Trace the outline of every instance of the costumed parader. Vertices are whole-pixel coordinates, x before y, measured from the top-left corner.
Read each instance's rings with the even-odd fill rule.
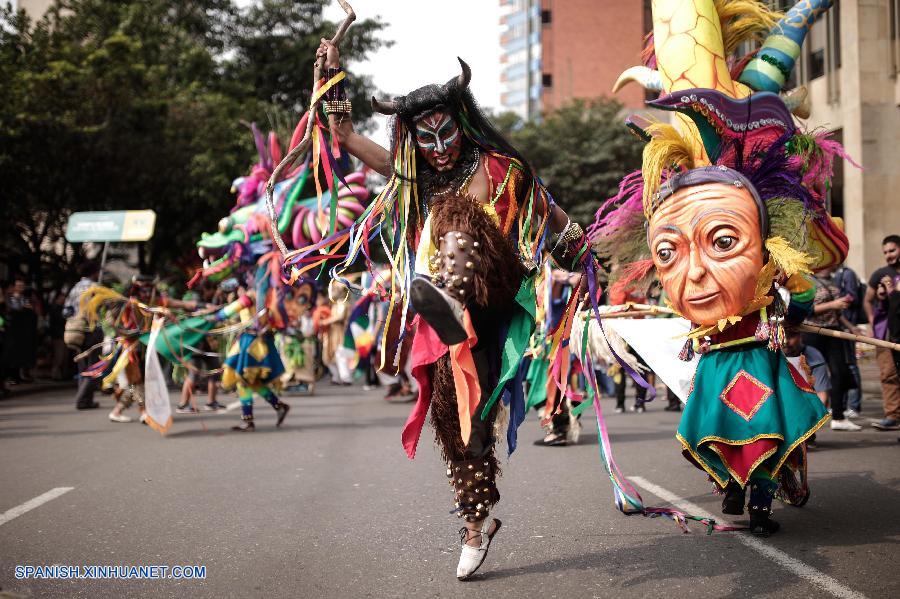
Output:
[[[309,160],[281,174],[274,183],[275,207],[267,214],[264,189],[273,169],[282,159],[282,145],[274,131],[264,135],[254,122],[250,126],[258,157],[248,175],[236,178],[232,186],[236,201],[228,216],[221,218],[216,233],[203,233],[197,245],[203,264],[189,283],[189,287],[204,281],[218,282],[233,275],[254,282],[247,293],[259,303],[260,317],[247,308],[241,312],[244,323],[250,325],[227,351],[222,380],[224,389],[236,388],[242,407],[242,423],[232,428],[237,431],[254,431],[253,394],[258,395],[274,407],[278,415],[277,426],[281,425],[290,407],[276,395],[282,385],[312,393],[316,381],[315,341],[310,311],[315,299],[315,280],[295,281],[297,288],[287,299],[278,267],[273,270],[271,230],[289,236],[291,248],[321,241],[331,219],[336,225],[347,226],[363,213],[369,194],[364,185],[364,172],[351,172],[338,181],[332,176],[326,176],[327,189],[321,190],[319,163]],[[298,144],[308,116],[298,122],[288,146],[289,151]],[[279,348],[285,352],[288,363],[286,368],[279,354]],[[334,161],[334,168],[347,161],[345,157]],[[331,164],[324,169],[330,175]]]
[[[844,261],[848,248],[847,239],[827,213],[825,197],[836,156],[847,157],[826,132],[805,132],[793,119],[790,108],[803,112],[794,95],[779,97],[805,36],[815,19],[829,7],[830,0],[802,0],[785,15],[770,12],[763,3],[745,0],[653,0],[653,34],[644,69],[656,75],[647,78],[662,94],[648,105],[677,113],[678,126],[635,119],[629,125],[646,140],[642,169],[627,176],[616,195],[601,210],[592,233],[600,252],[624,264],[618,285],[632,285],[658,277],[673,310],[693,325],[680,357],[688,361],[696,351],[700,357],[677,433],[685,457],[708,474],[723,495],[722,513],[743,515],[747,488],[751,532],[766,536],[780,527],[771,517],[772,498],[797,491],[786,488],[792,463],[805,461],[805,442],[829,417],[805,378],[788,363],[781,349],[785,327],[803,320],[815,293],[809,277],[811,271]],[[740,43],[758,36],[763,46],[744,61],[728,59]],[[790,291],[790,302],[782,301],[778,288]]]
[[[285,368],[275,342],[275,332],[285,328],[288,318],[284,306],[284,291],[280,275],[280,266],[274,253],[261,257],[255,276],[249,276],[254,286],[249,290],[239,290],[243,304],[238,314],[241,322],[248,325],[234,342],[226,354],[222,376],[222,385],[225,390],[236,389],[241,408],[241,423],[232,427],[236,432],[251,432],[255,430],[253,407],[253,396],[257,395],[267,402],[277,413],[276,428],[281,426],[290,409],[289,405],[281,400],[277,394],[280,389]]]
[[[345,283],[344,271],[363,253],[372,270],[375,260],[369,253],[369,245],[382,245],[389,255],[391,277],[384,291],[390,299],[381,347],[381,366],[396,369],[405,343],[412,341],[410,359],[419,387],[418,399],[401,436],[407,455],[412,459],[429,408],[455,501],[456,513],[463,521],[457,578],[466,579],[480,567],[502,522],[488,517],[500,497],[496,482],[500,467],[495,452],[500,411],[509,412],[506,434],[510,452],[515,448],[517,427],[524,418],[525,406],[520,365],[534,327],[536,275],[549,252],[565,270],[587,272],[588,287],[595,287],[595,263],[582,230],[555,203],[522,156],[494,129],[475,103],[469,90],[470,68],[460,59],[461,73],[444,84],[427,85],[390,101],[372,100],[376,112],[393,116],[390,151],[353,130],[337,47],[324,39],[316,55],[325,61],[324,107],[332,132],[342,148],[388,179],[384,189],[344,237],[348,248],[342,263],[332,269],[333,283]],[[318,265],[317,247],[287,255],[284,265],[295,274]],[[573,295],[571,309],[554,336],[554,350],[568,332],[576,303]],[[416,313],[415,321],[410,322],[411,307]]]
[[[316,346],[317,340],[313,324],[312,312],[316,299],[316,288],[313,282],[307,282],[286,292],[284,304],[288,319],[287,327],[276,335],[276,344],[285,364],[285,371],[281,378],[282,383],[287,391],[304,392],[308,395],[314,395],[317,376]]]
[[[545,263],[543,275],[538,284],[538,301],[536,317],[536,329],[530,342],[529,361],[525,368],[526,408],[538,408],[540,416],[539,423],[545,434],[533,444],[540,446],[562,446],[578,444],[582,425],[572,412],[573,403],[580,403],[582,397],[578,390],[577,380],[580,373],[580,364],[573,359],[567,347],[561,349],[562,355],[558,363],[559,372],[551,373],[553,365],[550,359],[550,338],[548,333],[556,329],[564,315],[572,295],[579,288],[580,276],[560,269],[554,269]],[[562,381],[563,387],[559,387],[556,381]]]
[[[105,317],[107,326],[114,332],[109,351],[80,375],[99,379],[103,389],[113,388],[117,403],[108,416],[111,422],[127,423],[133,420],[123,412],[137,401],[141,423],[146,421],[144,405],[144,350],[140,339],[150,331],[154,313],[169,313],[170,309],[195,310],[198,302],[177,300],[157,290],[157,279],[150,275],[138,274],[132,278],[127,297],[101,285],[93,285],[83,293],[80,300],[81,310],[92,325]]]

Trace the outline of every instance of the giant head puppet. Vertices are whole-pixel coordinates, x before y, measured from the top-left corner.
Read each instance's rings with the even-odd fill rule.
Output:
[[[785,15],[769,12],[762,3],[744,0],[696,0],[687,3],[666,0],[652,2],[654,27],[644,66],[626,70],[616,86],[635,80],[663,93],[649,105],[677,113],[677,126],[634,118],[628,125],[648,142],[644,150],[642,170],[625,178],[618,194],[604,205],[591,232],[604,254],[625,263],[618,285],[633,285],[657,275],[674,309],[698,327],[697,334],[720,331],[774,302],[773,282],[785,283],[797,290],[807,284],[795,275],[843,261],[847,251],[847,239],[825,210],[825,194],[835,155],[844,155],[839,145],[823,133],[806,133],[796,125],[791,112],[806,113],[804,89],[781,97],[778,92],[789,74],[800,45],[816,17],[829,6],[829,0],[801,1]],[[741,42],[757,36],[763,41],[761,49],[742,59],[729,58]]]

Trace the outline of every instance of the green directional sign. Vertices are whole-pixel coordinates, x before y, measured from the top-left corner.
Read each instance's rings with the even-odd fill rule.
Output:
[[[154,210],[130,210],[120,211],[75,212],[70,216],[66,231],[66,239],[71,242],[130,242],[145,241],[151,238],[154,231],[156,216]]]

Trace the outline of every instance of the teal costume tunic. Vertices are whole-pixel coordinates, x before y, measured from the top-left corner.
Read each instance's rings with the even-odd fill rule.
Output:
[[[731,478],[743,487],[754,474],[770,479],[774,479],[791,452],[829,420],[827,411],[804,377],[790,365],[781,351],[768,349],[764,340],[733,347],[715,350],[701,356],[677,433],[686,457],[702,468],[723,488]],[[759,319],[745,318],[739,325],[714,338],[713,343],[752,336]]]
[[[267,386],[277,383],[279,378],[284,372],[284,366],[274,342],[274,336],[270,331],[259,335],[249,332],[243,332],[238,339],[232,346],[224,362],[223,381],[223,387],[229,389],[240,383],[252,388]]]

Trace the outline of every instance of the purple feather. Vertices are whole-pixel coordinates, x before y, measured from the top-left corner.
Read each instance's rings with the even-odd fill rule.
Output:
[[[635,214],[643,218],[642,196],[643,192],[643,178],[642,171],[638,170],[627,174],[620,183],[618,193],[614,196],[604,201],[595,214],[595,221],[587,228],[587,236],[592,241],[596,241],[601,237],[607,236],[613,231],[628,226],[633,226]]]
[[[747,149],[740,139],[726,141],[728,146],[722,154],[723,158],[720,162],[742,173],[752,184],[763,201],[778,197],[795,199],[802,202],[807,209],[812,211],[816,209],[814,198],[803,184],[802,173],[796,168],[792,167],[786,146],[789,140],[794,136],[794,132],[788,131],[769,144],[760,142]]]
[[[267,170],[271,171],[272,167],[271,160],[268,154],[266,147],[265,139],[262,133],[255,123],[251,123],[251,128],[260,160],[260,165]]]

